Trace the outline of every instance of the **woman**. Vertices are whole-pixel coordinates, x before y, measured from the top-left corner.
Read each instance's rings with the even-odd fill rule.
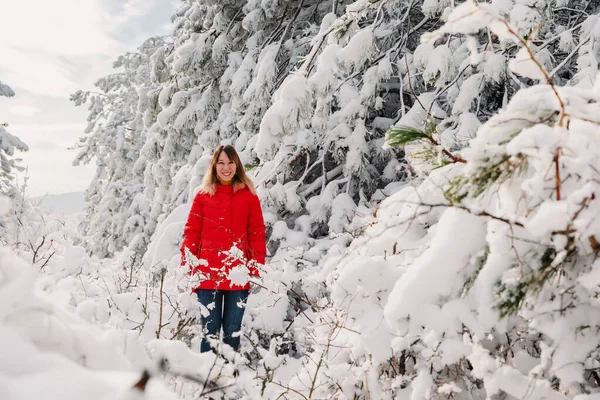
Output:
[[[252,182],[248,177],[235,149],[229,145],[221,145],[215,150],[201,188],[194,200],[185,226],[182,247],[182,265],[189,265],[191,274],[199,275],[201,281],[196,290],[199,301],[208,311],[203,310],[202,323],[205,334],[201,344],[201,352],[210,351],[211,347],[206,339],[206,335],[217,336],[223,328],[223,341],[237,351],[240,343],[239,333],[249,288],[246,271],[250,277],[259,277],[257,265],[264,264],[266,252],[265,229],[261,207]],[[196,265],[191,264],[196,260],[192,257],[189,264],[186,259],[186,250],[198,259]]]

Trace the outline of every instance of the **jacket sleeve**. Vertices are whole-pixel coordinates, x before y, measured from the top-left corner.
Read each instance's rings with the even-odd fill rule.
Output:
[[[203,208],[201,202],[201,195],[199,192],[195,197],[191,207],[183,233],[183,239],[181,247],[181,266],[186,264],[185,252],[184,249],[187,248],[193,255],[198,256],[199,254],[200,241],[203,224]]]
[[[264,264],[266,255],[266,239],[265,226],[260,201],[257,195],[253,195],[251,200],[248,221],[247,232],[249,252],[249,259],[256,262],[258,264]],[[250,265],[250,276],[260,276],[259,272],[256,266]]]

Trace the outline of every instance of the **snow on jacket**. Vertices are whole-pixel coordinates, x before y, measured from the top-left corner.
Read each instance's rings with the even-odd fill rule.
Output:
[[[200,284],[197,289],[240,290],[249,288],[249,283],[241,284],[233,284],[228,277],[232,268],[236,268],[236,272],[231,276],[239,276],[238,272],[242,269],[242,275],[249,269],[249,276],[259,276],[258,270],[252,263],[264,264],[266,252],[265,227],[259,198],[246,187],[236,188],[218,184],[214,196],[200,191],[195,197],[184,230],[184,236],[181,248],[182,252],[182,265],[186,264],[184,248],[187,248],[200,262],[190,266],[190,274],[200,274]],[[234,246],[241,251],[231,251]],[[236,277],[235,282],[239,282]]]

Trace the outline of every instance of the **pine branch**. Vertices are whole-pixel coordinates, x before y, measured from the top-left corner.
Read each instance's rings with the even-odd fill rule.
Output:
[[[559,103],[560,113],[559,121],[557,122],[558,126],[562,126],[565,115],[565,105],[554,84],[551,77],[545,69],[536,58],[531,48],[525,39],[518,35],[510,25],[505,19],[500,19],[500,21],[506,28],[524,47],[528,53],[531,59],[537,66],[544,76],[547,83],[551,88],[555,95]]]
[[[393,127],[389,131],[391,139],[387,141],[387,144],[391,146],[401,146],[421,140],[426,140],[435,146],[440,146],[439,142],[433,138],[433,136],[415,128],[405,126]],[[442,153],[451,159],[455,163],[466,163],[466,160],[454,155],[444,148],[441,149]]]
[[[439,97],[455,84],[460,78],[466,70],[468,67],[472,67],[472,65],[471,64],[467,64],[459,73],[455,78],[455,79],[448,84],[434,96],[434,98],[429,108],[428,113],[431,113],[433,106]]]
[[[388,132],[389,138],[386,142],[386,144],[393,147],[402,146],[416,141],[423,140],[428,138],[427,134],[421,130],[413,127],[405,126],[396,126],[389,129]]]
[[[542,43],[538,48],[538,50],[542,50],[548,46],[553,42],[558,39],[560,39],[562,35],[566,32],[570,32],[575,30],[579,28],[584,23],[579,23],[574,26],[556,35]]]
[[[299,3],[295,13],[292,18],[291,21],[288,22],[284,32],[283,33],[281,37],[279,43],[281,47],[282,42],[283,43],[291,28],[294,23],[299,15],[302,8],[305,0],[301,0]]]
[[[590,40],[590,39],[589,35],[586,39],[582,40],[564,60],[549,73],[550,78],[551,77],[559,71],[574,55],[578,53],[579,49]]]
[[[316,190],[321,187],[322,183],[325,180],[330,181],[335,178],[343,172],[343,165],[339,165],[331,170],[325,174],[319,177],[311,183],[303,186],[298,189],[300,196],[306,197],[307,196]]]
[[[229,23],[224,33],[227,35],[230,31],[236,21],[236,19],[242,11],[243,9],[243,7],[239,7],[237,11]]]
[[[406,56],[404,57],[406,69],[408,77],[408,83],[410,92],[418,103],[422,109],[426,114],[429,119],[433,115],[429,113],[429,112],[424,106],[415,92],[412,85],[409,66],[408,63],[407,57]],[[438,117],[433,116],[436,118]]]
[[[306,76],[308,76],[311,70],[312,65],[323,44],[325,43],[325,39],[333,32],[343,26],[349,26],[354,20],[356,16],[352,14],[357,14],[362,12],[366,9],[372,7],[381,1],[386,1],[384,0],[371,0],[363,9],[355,11],[349,11],[345,14],[339,18],[343,20],[343,24],[331,26],[327,31],[323,32],[317,43],[312,47],[306,59],[302,64],[299,69],[299,71]],[[334,3],[334,9],[337,5],[337,2]]]

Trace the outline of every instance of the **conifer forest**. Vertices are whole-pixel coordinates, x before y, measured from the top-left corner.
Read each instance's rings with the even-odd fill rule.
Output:
[[[179,0],[168,35],[149,38],[114,61],[114,73],[98,78],[95,90],[72,92],[71,105],[87,109],[87,127],[77,143],[76,165],[92,163],[97,169],[85,193],[86,209],[76,220],[48,215],[32,204],[12,177],[19,168],[18,154],[29,147],[3,120],[0,127],[0,399],[197,399],[600,400],[600,0]],[[199,353],[201,311],[187,270],[180,267],[183,227],[215,148],[222,143],[235,146],[261,200],[267,235],[267,260],[245,310],[239,353],[222,344],[216,353]],[[0,75],[0,99],[5,106],[18,95]]]

